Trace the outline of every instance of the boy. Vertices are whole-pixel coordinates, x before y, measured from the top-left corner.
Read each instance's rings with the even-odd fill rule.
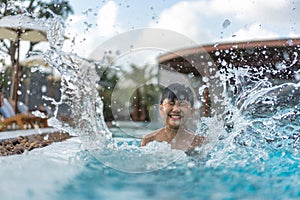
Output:
[[[164,118],[165,122],[165,127],[147,135],[143,137],[141,142],[141,146],[144,146],[148,143],[154,141],[162,142],[166,142],[170,144],[172,149],[187,150],[191,150],[198,146],[201,146],[204,142],[205,138],[203,136],[197,135],[189,130],[188,129],[188,121],[192,116],[194,112],[194,101],[193,94],[190,88],[178,83],[174,83],[165,88],[163,92],[159,107],[160,115]]]

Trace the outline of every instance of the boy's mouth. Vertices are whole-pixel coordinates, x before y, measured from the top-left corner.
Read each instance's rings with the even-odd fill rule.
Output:
[[[175,113],[171,114],[173,113],[169,114],[169,118],[173,120],[179,120],[183,118],[183,116],[178,113],[179,114],[173,114]]]

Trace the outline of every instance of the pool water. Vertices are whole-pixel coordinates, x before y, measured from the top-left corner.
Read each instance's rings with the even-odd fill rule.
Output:
[[[298,199],[300,194],[299,189],[300,184],[299,177],[299,156],[283,150],[277,150],[268,154],[268,158],[250,163],[245,163],[241,160],[234,165],[225,163],[217,167],[207,165],[208,159],[201,160],[192,157],[184,156],[162,169],[146,173],[126,173],[106,166],[81,146],[81,140],[77,137],[42,149],[37,149],[24,155],[11,156],[0,160],[1,164],[1,199],[80,199],[203,199]]]
[[[161,170],[144,174],[131,174],[125,173],[104,167],[99,161],[92,158],[91,157],[83,172],[78,175],[60,191],[62,199],[66,198],[79,199],[83,196],[93,199],[191,199],[295,199],[299,198],[299,161],[293,156],[284,152],[277,152],[268,160],[252,166],[229,168],[225,166],[215,167],[206,167],[204,163],[195,162],[191,159],[180,163],[174,163],[167,167]]]
[[[87,160],[84,170],[63,188],[59,193],[63,198],[70,197],[73,199],[80,199],[83,195],[92,199],[118,199],[122,196],[122,199],[295,199],[299,198],[299,158],[284,151],[278,151],[270,154],[268,159],[250,165],[246,163],[244,166],[235,166],[229,167],[225,166],[211,167],[206,165],[206,161],[200,161],[191,157],[183,158],[160,170],[152,172],[140,174],[134,174],[121,172],[104,166],[103,164],[86,152],[81,152],[83,157]]]

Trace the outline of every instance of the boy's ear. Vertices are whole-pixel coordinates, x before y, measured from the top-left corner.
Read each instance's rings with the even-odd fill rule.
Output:
[[[159,104],[159,110],[161,111],[163,109],[163,105],[161,104]]]
[[[163,105],[161,104],[159,104],[159,109],[160,115],[162,115],[163,107]]]

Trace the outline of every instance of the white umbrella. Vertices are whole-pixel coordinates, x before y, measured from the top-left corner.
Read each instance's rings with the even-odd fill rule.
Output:
[[[11,97],[16,103],[18,99],[17,90],[18,92],[19,72],[19,66],[20,44],[21,40],[34,42],[47,41],[47,35],[46,31],[47,31],[46,27],[42,26],[40,22],[27,16],[21,15],[14,15],[10,16],[6,16],[0,19],[0,39],[8,39],[16,42],[16,47],[17,55],[11,55],[12,65],[13,69],[12,78],[12,84]],[[15,108],[16,110],[16,105]]]
[[[15,41],[19,40],[18,39],[26,41],[37,42],[44,41],[48,41],[46,32],[47,30],[45,26],[41,26],[41,22],[39,22],[36,20],[27,16],[18,14],[20,15],[17,15],[5,16],[0,19],[0,39],[9,39]]]

